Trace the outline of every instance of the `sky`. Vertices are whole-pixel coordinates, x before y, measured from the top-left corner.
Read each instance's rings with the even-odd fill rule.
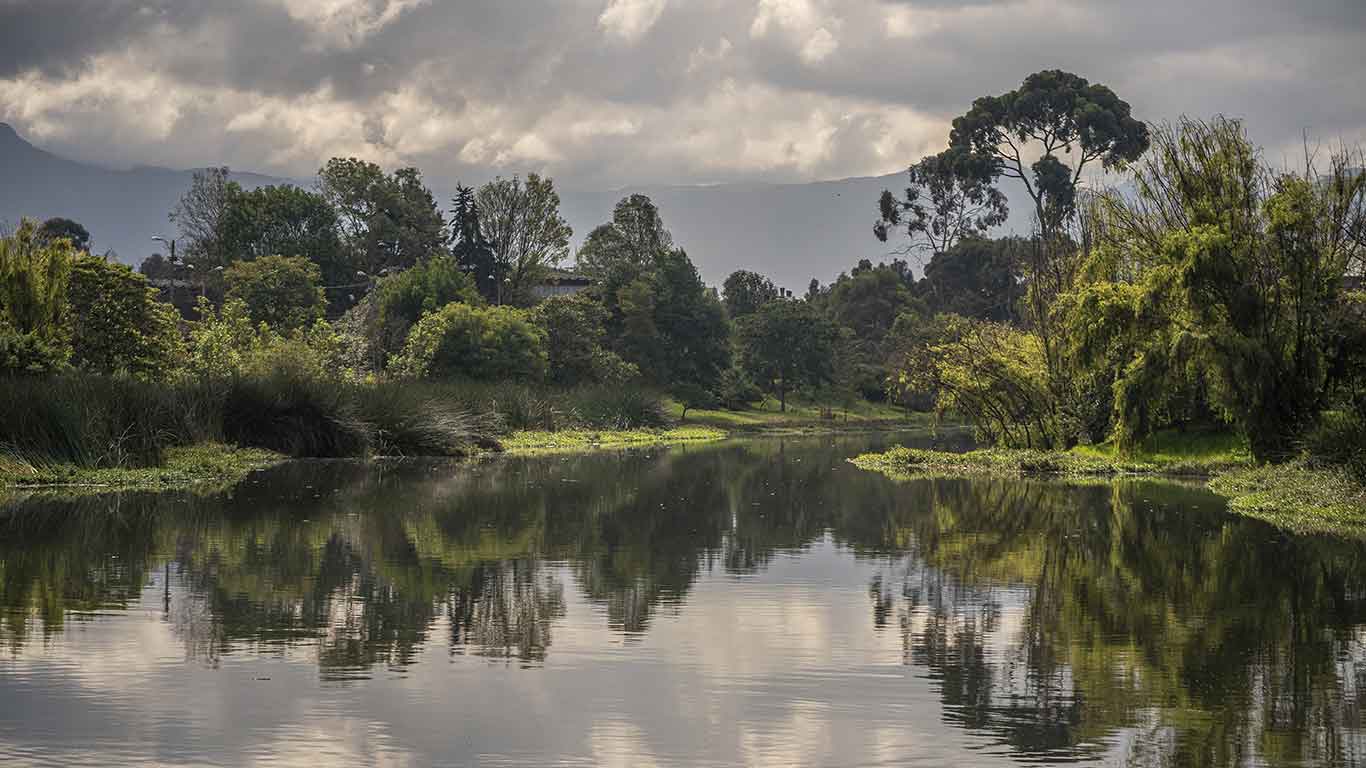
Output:
[[[330,156],[359,156],[389,167],[416,165],[439,185],[533,172],[550,174],[563,186],[602,189],[651,184],[701,184],[743,181],[794,182],[890,173],[944,147],[950,122],[978,96],[1010,91],[1032,71],[1059,67],[1111,86],[1146,121],[1219,114],[1241,117],[1273,162],[1293,163],[1307,134],[1314,143],[1366,142],[1366,0],[540,0],[0,0],[0,119],[40,146],[68,157],[111,166],[154,165],[181,168],[225,164],[235,169],[307,178]]]

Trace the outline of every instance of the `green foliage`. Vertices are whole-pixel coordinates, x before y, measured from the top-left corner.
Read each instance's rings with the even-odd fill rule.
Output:
[[[1023,292],[1018,273],[1029,246],[1023,239],[1016,237],[997,239],[969,237],[962,239],[949,250],[935,254],[924,268],[924,277],[916,288],[934,312],[1009,324],[1017,318],[1016,306]]]
[[[1192,398],[1206,399],[1249,440],[1258,459],[1282,459],[1293,454],[1296,439],[1315,424],[1331,393],[1334,349],[1340,349],[1331,326],[1339,312],[1342,280],[1364,247],[1350,236],[1366,217],[1366,180],[1338,156],[1326,181],[1310,168],[1302,175],[1277,173],[1265,167],[1237,121],[1220,119],[1207,123],[1187,120],[1156,132],[1154,155],[1134,174],[1139,195],[1132,200],[1113,195],[1102,198],[1091,215],[1098,245],[1088,257],[1079,286],[1059,304],[1074,341],[1072,355],[1084,371],[1117,370],[1113,384],[1115,432],[1122,443],[1132,443],[1172,419],[1171,412]]]
[[[940,413],[952,412],[972,422],[982,442],[1010,447],[1052,449],[1064,447],[1068,438],[1051,393],[1041,340],[1036,335],[998,324],[947,315],[938,317],[919,343],[904,350],[904,360],[896,385],[901,392],[933,392]]]
[[[453,303],[423,317],[413,328],[401,354],[390,361],[390,371],[405,377],[468,378],[478,380],[512,379],[538,381],[544,376],[547,366],[546,333],[532,321],[529,312],[509,307],[475,307],[460,303]]]
[[[44,378],[0,378],[0,437],[0,446],[39,467],[52,463],[67,463],[88,468],[156,465],[166,446],[213,434],[216,416],[197,406],[201,392],[192,388],[181,389],[127,378],[83,375],[63,375]]]
[[[763,393],[745,371],[741,368],[732,366],[723,371],[716,389],[716,398],[721,406],[730,410],[739,410],[760,399]]]
[[[289,332],[310,326],[324,317],[327,301],[319,282],[322,276],[317,265],[305,258],[272,255],[234,263],[224,272],[227,301],[240,301],[245,305],[249,316],[254,323],[264,323],[281,332]]]
[[[1141,156],[1149,146],[1148,126],[1131,116],[1130,105],[1105,86],[1067,72],[1048,69],[1028,76],[1020,88],[997,97],[979,97],[969,112],[954,120],[950,138],[951,151],[965,153],[964,166],[986,179],[1004,176],[1021,179],[1035,204],[1037,219],[1046,240],[1055,236],[1076,213],[1076,187],[1085,166],[1099,159],[1104,169],[1119,168]],[[1025,167],[1026,147],[1037,150],[1040,156],[1030,167]],[[1069,169],[1055,155],[1060,151],[1075,157],[1075,166]]]
[[[228,441],[238,445],[267,449],[295,457],[343,457],[364,455],[369,447],[368,425],[360,419],[348,387],[339,381],[313,375],[304,367],[289,364],[285,359],[276,358],[277,365],[262,374],[237,378],[228,387],[222,404],[223,434]]]
[[[241,374],[260,346],[257,329],[252,322],[245,303],[239,300],[229,301],[217,310],[206,297],[200,297],[198,307],[199,321],[192,324],[189,334],[185,372],[193,378],[208,381],[224,380]]]
[[[451,256],[442,254],[422,261],[410,268],[382,279],[374,292],[375,314],[372,327],[366,331],[367,341],[378,349],[377,365],[382,367],[390,356],[400,351],[411,329],[423,316],[454,302],[459,302],[473,306],[483,303],[472,281]]]
[[[445,252],[445,224],[431,192],[424,186],[420,172],[414,168],[402,168],[389,175],[375,164],[353,158],[332,158],[318,173],[320,194],[336,213],[347,249],[369,274],[378,275],[385,269],[405,269]]]
[[[475,196],[483,238],[491,250],[495,272],[495,303],[529,302],[531,288],[549,268],[556,266],[568,255],[572,230],[559,213],[560,199],[550,179],[530,173],[524,184],[517,176],[510,180],[498,178],[480,187]]]
[[[616,354],[603,346],[608,310],[586,294],[550,298],[540,303],[532,313],[536,323],[545,331],[548,359],[549,381],[560,385],[571,386],[588,383],[620,383],[632,380],[639,376],[638,367],[624,361]]]
[[[453,201],[452,218],[450,225],[450,235],[451,251],[462,272],[471,276],[480,295],[488,302],[495,302],[498,296],[497,269],[492,249],[484,236],[474,190],[459,184]]]
[[[322,278],[329,284],[353,283],[355,276],[354,263],[339,240],[337,214],[323,196],[294,186],[282,185],[265,187],[233,194],[227,198],[219,226],[219,245],[223,260],[215,264],[206,258],[195,261],[196,269],[203,273],[216,267],[227,267],[234,262],[254,260],[270,256],[301,257],[317,265]]]
[[[753,313],[766,303],[777,300],[782,297],[781,290],[768,278],[758,273],[746,270],[738,270],[731,273],[724,281],[722,291],[723,299],[729,317],[734,320]]]
[[[614,208],[612,221],[595,228],[588,236],[576,256],[577,268],[585,274],[601,280],[624,271],[635,274],[650,268],[654,262],[673,248],[672,236],[665,227],[657,209],[649,197],[641,194],[634,194],[619,201]]]
[[[984,162],[981,155],[968,152],[962,147],[955,147],[936,155],[927,156],[908,170],[909,182],[904,198],[898,199],[889,191],[884,191],[879,200],[880,219],[874,226],[874,235],[885,243],[890,231],[903,226],[914,250],[928,251],[933,257],[945,253],[965,238],[981,238],[990,228],[1004,224],[1009,214],[1007,199],[990,181],[992,167]]]
[[[66,218],[57,217],[45,220],[38,231],[38,236],[45,241],[51,242],[61,238],[67,239],[73,247],[80,251],[89,252],[91,243],[91,237],[89,231],[76,221]]]
[[[803,385],[818,386],[833,380],[838,331],[834,324],[817,308],[804,301],[784,300],[769,303],[741,321],[737,327],[737,339],[742,367],[763,387],[778,394],[781,409],[786,411],[788,392]]]
[[[0,239],[0,372],[44,373],[59,370],[65,366],[70,355],[70,336],[67,322],[70,312],[67,295],[71,272],[78,253],[66,239],[48,240],[40,235],[37,224],[25,219],[15,233]]]
[[[838,369],[841,388],[857,390],[867,399],[882,400],[889,372],[888,363],[891,353],[888,335],[896,318],[906,312],[919,315],[927,314],[923,303],[915,298],[908,286],[911,276],[905,261],[874,266],[865,259],[850,273],[841,275],[830,287],[824,299],[825,310],[831,319],[844,330],[837,350],[842,359]]]
[[[125,265],[110,262],[84,253],[76,258],[69,282],[70,329],[73,352],[71,362],[78,367],[100,373],[127,372],[142,378],[162,377],[179,365],[184,349],[178,326],[179,316],[174,307],[158,300],[157,291],[148,285],[146,279]]]

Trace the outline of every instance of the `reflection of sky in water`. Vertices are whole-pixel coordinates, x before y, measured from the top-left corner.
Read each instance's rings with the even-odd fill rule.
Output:
[[[0,757],[22,761],[31,750],[57,763],[103,765],[113,762],[191,762],[215,755],[226,764],[320,765],[338,763],[421,766],[432,761],[486,765],[541,763],[552,754],[565,764],[638,766],[679,764],[866,765],[913,757],[927,765],[991,763],[972,736],[940,725],[937,695],[917,669],[905,666],[899,633],[876,630],[868,619],[867,584],[884,562],[857,559],[826,540],[799,554],[780,555],[758,574],[736,577],[716,569],[704,574],[679,608],[656,613],[648,633],[632,637],[610,629],[603,608],[566,589],[566,614],[555,623],[552,650],[541,664],[527,669],[517,662],[451,653],[445,619],[438,619],[414,663],[398,670],[374,670],[371,679],[340,682],[319,679],[315,650],[305,643],[223,654],[213,666],[187,656],[186,641],[165,618],[160,572],[132,609],[70,623],[62,634],[28,645],[0,661]],[[173,574],[172,612],[191,610]],[[572,584],[570,569],[560,566],[559,579]]]
[[[455,477],[395,476],[388,481],[312,479],[325,501],[289,500],[278,510],[247,493],[197,517],[170,515],[154,547],[131,534],[147,561],[141,595],[125,607],[98,600],[101,568],[140,574],[125,548],[86,541],[67,562],[43,550],[42,587],[61,591],[69,609],[59,628],[31,620],[18,638],[0,626],[0,765],[156,764],[291,765],[1003,765],[1016,761],[1135,765],[1295,764],[1287,755],[1362,756],[1363,655],[1366,602],[1358,544],[1299,540],[1210,510],[1212,496],[1172,488],[1158,504],[1126,502],[1122,490],[1002,483],[894,484],[841,463],[843,453],[792,442],[781,451],[717,449],[627,461],[553,459],[480,468]],[[1243,742],[1240,752],[1192,755],[1182,727],[1214,747]],[[0,541],[0,573],[10,591],[18,557]],[[718,508],[689,509],[700,498]]]

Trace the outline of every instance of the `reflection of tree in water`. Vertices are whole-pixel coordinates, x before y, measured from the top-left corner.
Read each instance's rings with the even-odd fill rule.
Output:
[[[940,686],[947,719],[1011,745],[1013,753],[1055,760],[1104,750],[1119,737],[1127,738],[1127,765],[1222,765],[1251,763],[1348,765],[1365,758],[1360,740],[1366,676],[1361,630],[1366,621],[1366,550],[1360,543],[1277,536],[1258,523],[1223,516],[1214,497],[1153,483],[1076,487],[1030,482],[925,480],[905,486],[921,511],[897,523],[913,530],[919,553],[871,583],[874,626],[899,626],[910,662],[925,667]]]
[[[745,574],[763,569],[778,552],[801,549],[825,538],[870,563],[889,563],[869,587],[873,627],[900,634],[906,661],[935,680],[949,722],[1045,762],[1098,754],[1124,736],[1131,765],[1350,763],[1363,757],[1359,743],[1366,684],[1362,627],[1366,625],[1366,560],[1362,544],[1274,535],[1263,524],[1223,516],[1214,497],[1169,486],[1123,484],[1082,487],[1008,480],[924,480],[897,485],[844,464],[845,448],[767,441],[671,451],[500,462],[463,467],[290,465],[258,484],[208,498],[130,495],[76,503],[32,502],[0,518],[0,637],[16,651],[38,631],[57,633],[69,615],[136,604],[150,580],[171,577],[167,618],[191,654],[209,661],[242,649],[314,648],[323,674],[342,677],[412,664],[434,631],[460,653],[535,663],[546,659],[571,589],[602,608],[613,631],[646,633],[660,610],[685,611],[692,585],[709,569]]]
[[[476,655],[519,659],[523,661],[543,661],[551,641],[551,623],[565,614],[565,603],[562,585],[549,573],[543,573],[537,561],[530,559],[517,559],[494,563],[483,563],[472,568],[468,586],[455,588],[448,600],[452,649],[471,648]]]

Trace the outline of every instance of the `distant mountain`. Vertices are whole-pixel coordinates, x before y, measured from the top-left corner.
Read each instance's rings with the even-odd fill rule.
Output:
[[[658,206],[677,244],[685,248],[709,284],[719,285],[732,270],[742,268],[760,272],[800,294],[813,276],[824,284],[862,259],[887,260],[899,243],[879,243],[872,234],[877,197],[884,188],[899,191],[904,185],[904,174],[797,184],[744,183],[709,186],[643,186],[608,191],[561,189],[563,214],[574,229],[576,245],[596,226],[609,219],[618,199],[636,191],[649,195]],[[174,233],[166,216],[191,183],[192,171],[147,167],[116,170],[64,159],[31,145],[7,125],[0,123],[0,221],[15,225],[21,217],[46,218],[60,215],[77,220],[90,231],[96,251],[113,250],[125,263],[136,264],[160,248],[150,240],[154,235]],[[233,173],[233,178],[247,188],[298,181],[250,173]],[[1016,218],[1024,220],[1023,195],[1011,195]],[[447,204],[453,191],[434,184],[438,200]]]
[[[191,182],[192,172],[150,167],[114,170],[65,159],[35,147],[19,137],[11,127],[0,122],[0,222],[16,226],[22,217],[42,219],[60,215],[78,221],[91,232],[94,251],[114,250],[125,263],[136,264],[159,248],[150,238],[161,233],[173,237],[174,229],[166,217]],[[258,174],[233,174],[242,185],[252,188],[283,181]]]

